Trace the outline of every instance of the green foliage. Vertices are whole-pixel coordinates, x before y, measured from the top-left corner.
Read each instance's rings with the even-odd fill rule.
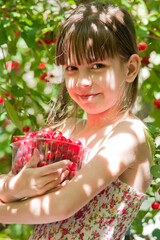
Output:
[[[64,21],[71,9],[81,2],[86,2],[88,1],[58,0],[49,1],[43,0],[36,1],[30,0],[26,1],[0,0],[0,90],[0,94],[3,98],[4,102],[0,104],[0,172],[4,173],[9,171],[11,167],[12,150],[10,144],[13,136],[23,134],[23,126],[29,126],[31,131],[36,131],[45,125],[51,102],[55,100],[57,96],[61,79],[61,70],[54,65],[55,46],[56,34],[58,33],[60,24]],[[131,232],[145,239],[144,228],[144,224],[150,221],[154,222],[154,218],[160,211],[151,209],[151,205],[155,200],[160,201],[158,197],[157,192],[160,187],[160,145],[158,140],[160,129],[159,123],[160,115],[160,106],[155,100],[160,100],[160,83],[159,79],[160,73],[160,56],[159,52],[160,46],[159,16],[160,8],[159,0],[118,0],[113,2],[126,7],[133,17],[136,28],[138,44],[142,42],[147,43],[147,50],[139,52],[142,61],[140,75],[139,97],[134,111],[148,126],[150,136],[157,144],[151,144],[155,150],[154,157],[154,163],[151,168],[151,172],[153,176],[153,181],[147,193],[149,198],[143,205],[134,221]],[[9,238],[14,239],[26,239],[29,235],[33,228],[32,226],[18,225],[8,225],[0,234],[1,239]],[[150,237],[159,236],[159,229],[154,229]],[[81,110],[80,115],[85,116]]]

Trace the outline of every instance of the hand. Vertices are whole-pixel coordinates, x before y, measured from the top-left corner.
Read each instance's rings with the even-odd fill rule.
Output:
[[[66,180],[64,181],[58,185],[54,188],[46,192],[47,193],[56,192],[63,188],[65,186],[71,181],[68,180]]]
[[[8,175],[8,177],[7,181],[5,185],[6,189],[6,193],[8,193],[8,196],[6,196],[6,201],[13,201],[24,198],[25,197],[33,197],[38,195],[42,195],[55,187],[65,180],[69,172],[67,169],[68,166],[71,162],[68,160],[63,160],[46,166],[37,168],[38,160],[39,162],[40,156],[39,151],[35,148],[33,156],[30,160],[17,175],[13,176],[14,175]]]

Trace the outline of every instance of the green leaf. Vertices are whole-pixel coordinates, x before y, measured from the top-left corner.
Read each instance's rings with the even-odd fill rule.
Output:
[[[129,2],[125,0],[121,0],[122,5],[128,8],[130,8],[132,6]]]
[[[2,45],[6,43],[7,41],[7,37],[6,32],[4,28],[2,23],[1,22],[0,29],[0,45]]]
[[[22,33],[21,35],[24,40],[29,48],[33,48],[35,46],[35,42],[36,32],[34,28],[33,29],[27,30],[23,32]]]
[[[10,119],[15,125],[15,126],[21,130],[22,130],[21,122],[19,121],[17,113],[13,107],[5,97],[3,98],[4,102],[8,115]]]
[[[8,50],[9,54],[14,55],[16,55],[17,51],[17,49],[15,41],[8,41]]]
[[[158,178],[160,177],[160,165],[153,165],[150,170],[150,171],[153,176],[153,177]]]
[[[148,37],[149,33],[148,28],[146,26],[138,25],[136,27],[136,32],[138,37],[141,38]]]
[[[144,1],[143,0],[139,0],[139,2],[137,6],[137,14],[138,16],[141,20],[143,24],[147,25],[148,23],[148,16],[147,7]]]
[[[13,137],[18,136],[23,136],[25,134],[18,128],[16,128],[13,133],[11,137],[11,143],[13,138]]]
[[[158,238],[156,239],[158,240],[160,236],[160,229],[157,229],[157,228],[153,230],[152,235]]]
[[[25,94],[25,90],[22,88],[16,85],[13,85],[11,89],[11,94],[16,97],[23,97]]]
[[[0,126],[6,118],[7,116],[7,112],[3,112],[1,113],[0,114]]]

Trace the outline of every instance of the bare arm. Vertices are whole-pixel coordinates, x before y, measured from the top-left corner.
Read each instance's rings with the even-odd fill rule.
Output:
[[[4,202],[8,202],[15,201],[21,199],[25,197],[32,197],[43,194],[55,187],[64,180],[68,173],[66,170],[68,165],[71,161],[66,160],[58,162],[57,163],[46,166],[40,168],[36,168],[37,164],[39,160],[39,152],[35,151],[34,157],[30,160],[20,172],[16,175],[12,175],[11,171],[9,174],[3,175],[0,176],[0,200]]]
[[[0,221],[6,223],[40,224],[63,220],[73,215],[86,204],[96,195],[117,178],[127,169],[135,164],[140,165],[145,162],[149,162],[149,157],[147,154],[145,141],[139,142],[136,137],[132,134],[128,133],[118,133],[107,142],[104,147],[100,149],[98,154],[81,170],[79,172],[66,186],[56,192],[37,197],[24,201],[11,203],[6,205],[1,203],[0,208]],[[140,156],[139,152],[144,153]]]

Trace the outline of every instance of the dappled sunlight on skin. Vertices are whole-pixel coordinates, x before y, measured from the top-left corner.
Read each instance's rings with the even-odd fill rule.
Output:
[[[137,144],[141,146],[139,146],[138,150],[139,149],[144,146],[145,148],[144,138],[140,139],[135,131],[135,126],[132,121],[133,120],[123,120],[123,118],[119,119],[124,121],[123,122],[118,124],[116,120],[115,124],[113,124],[108,126],[109,127],[103,126],[98,132],[96,129],[84,130],[86,135],[81,138],[83,139],[85,144],[92,149],[89,155],[88,159],[88,163],[93,159],[96,154],[98,154],[99,147],[101,146],[101,149],[106,146],[108,139],[113,138],[113,139],[120,134],[125,138],[128,134],[130,134],[135,137],[135,141],[133,137],[132,141],[134,140],[136,145]],[[138,173],[136,168],[129,167],[120,177],[120,180],[135,188],[136,191],[142,192],[142,188],[144,188],[137,182],[136,184],[136,177]],[[116,163],[116,159],[113,159],[113,162],[109,163],[106,171],[110,171],[117,172],[120,167]],[[130,161],[130,157],[133,158],[133,154],[132,151],[130,156],[128,155],[126,160],[126,156],[123,156],[126,162]],[[137,124],[139,125],[136,125],[136,129],[138,132],[142,131],[142,125]],[[101,184],[101,181],[103,185],[103,178],[97,180],[97,185]],[[121,143],[118,142],[117,145],[120,149],[121,148],[123,141],[123,139]],[[146,178],[146,176],[144,176],[143,169],[145,168],[142,168],[142,174],[141,172],[142,177]],[[139,152],[140,159],[142,154],[144,156],[145,153]],[[120,125],[121,126],[117,132],[117,127]],[[141,165],[146,164],[144,160]],[[146,184],[147,185],[146,190],[150,183]],[[78,137],[78,134],[74,136]],[[125,117],[127,115],[124,115],[124,119]],[[111,164],[114,162],[116,164]]]
[[[90,185],[86,184],[83,185],[84,192],[85,192],[87,196],[90,196],[91,192],[92,192],[91,187]]]
[[[104,184],[104,179],[100,178],[97,180],[97,186],[100,187]]]
[[[92,142],[96,137],[96,134],[93,134],[88,140],[88,144]]]
[[[127,156],[121,156],[124,152],[122,154],[121,148],[124,148],[123,141],[123,135],[125,139],[126,134],[131,134],[131,141],[135,141],[135,145],[138,144],[138,150],[146,144],[139,136],[131,119],[125,120],[118,127],[118,124],[112,128],[108,127],[108,132],[105,130],[106,126],[102,127],[98,132],[94,133],[95,138],[90,143],[90,147],[92,144],[91,154],[87,163],[68,184],[56,191],[47,194],[43,196],[39,196],[32,199],[23,200],[23,208],[25,208],[25,202],[29,201],[29,211],[33,217],[33,222],[39,222],[39,218],[43,215],[43,217],[40,221],[44,223],[57,221],[65,219],[73,215],[74,214],[104,189],[113,181],[118,178],[123,182],[134,188],[138,192],[146,192],[143,190],[148,188],[150,182],[144,183],[143,177],[145,180],[147,172],[143,170],[147,167],[145,159],[144,157],[137,167],[133,166],[128,167],[129,155],[127,150]],[[14,206],[8,206],[7,211],[12,215],[12,219],[20,214],[21,211]],[[141,148],[144,149],[135,155],[141,160],[140,156],[149,156],[145,152],[145,148]],[[112,138],[115,144],[114,138],[119,136],[120,135],[120,143],[118,137],[116,140],[116,152],[112,142]],[[64,205],[67,200],[67,203],[71,202],[71,207],[67,208]],[[93,132],[87,132],[86,137],[92,137]],[[137,130],[143,131],[141,126],[137,125]],[[119,157],[125,161],[116,161]],[[128,147],[129,143],[125,141],[127,145],[126,150]],[[127,169],[121,173],[121,169]],[[131,150],[131,156],[133,159],[132,152],[132,147]],[[107,147],[112,151],[108,152]],[[148,167],[148,175],[149,173],[149,165]]]
[[[50,211],[49,213],[49,208],[45,207],[48,206],[49,206],[49,201],[50,201],[48,196],[47,196],[45,197],[44,198],[44,199],[42,203],[42,208],[43,208],[46,215],[49,215]]]
[[[115,75],[113,70],[109,70],[108,72],[107,70],[106,77],[106,85],[108,85],[112,91],[113,90],[116,88]]]
[[[11,209],[11,214],[15,214],[14,215],[17,213],[17,209]]]
[[[78,182],[82,177],[82,175],[78,175],[76,179],[73,181]]]
[[[74,87],[74,78],[70,78],[68,85],[68,88],[71,89]]]
[[[14,190],[15,186],[15,184],[16,184],[18,180],[16,178],[12,178],[9,182],[8,186],[10,190]]]
[[[33,214],[34,213],[35,216],[40,216],[41,212],[41,207],[43,206],[43,202],[41,205],[41,200],[40,200],[37,198],[33,199],[32,198],[30,205],[30,210]],[[47,211],[48,213],[48,208]],[[46,206],[45,207],[46,209]],[[46,210],[45,211],[46,213]]]

